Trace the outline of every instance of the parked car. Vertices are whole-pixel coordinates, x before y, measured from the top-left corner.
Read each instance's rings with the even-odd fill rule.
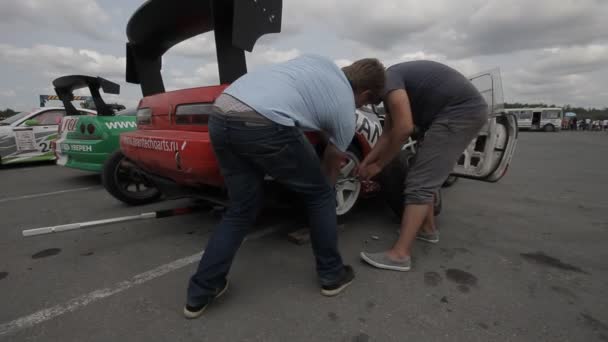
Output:
[[[57,136],[57,131],[61,121],[67,114],[65,108],[59,107],[45,107],[36,109],[30,112],[17,114],[0,122],[0,165],[22,163],[40,161],[51,161],[56,159],[51,147],[52,142]],[[78,115],[95,115],[96,111],[85,109],[77,109]]]
[[[173,45],[214,28],[206,20],[212,13],[205,13],[197,23],[190,15],[197,3],[193,1],[182,1],[179,6],[164,7],[162,2],[148,1],[130,19],[127,30],[129,40],[127,51],[127,80],[141,84],[144,97],[139,104],[137,112],[137,130],[121,134],[120,140],[121,150],[113,154],[104,165],[102,176],[104,186],[111,195],[128,204],[142,204],[157,200],[163,194],[167,197],[192,196],[224,204],[227,200],[220,171],[211,146],[207,124],[214,100],[226,88],[226,84],[165,92],[160,73],[160,63],[149,63],[160,58]],[[514,150],[517,136],[517,125],[515,116],[496,111],[500,79],[496,72],[487,72],[472,77],[473,82],[478,86],[492,108],[492,115],[484,129],[464,153],[454,171],[454,175],[481,180],[496,181],[504,175]],[[356,111],[357,123],[356,134],[348,150],[336,187],[337,214],[344,215],[351,211],[359,198],[367,190],[375,192],[380,188],[363,184],[352,175],[355,167],[370,151],[382,133],[382,115],[375,110],[363,110]],[[410,158],[415,152],[412,142],[404,147],[402,154],[384,171],[389,177],[383,188],[390,193],[387,197],[394,208],[402,207],[403,180],[407,173]],[[227,67],[236,63],[237,70],[244,61],[244,56],[239,48],[239,39],[229,40],[234,35],[216,31],[216,47],[224,52],[228,44],[236,55],[228,56],[220,54],[219,65],[220,81],[228,83],[242,75]],[[320,155],[324,152],[315,132],[306,134]],[[180,22],[188,17],[189,27],[166,26],[164,22]],[[250,29],[261,34],[270,32],[266,26]],[[213,13],[213,17],[233,17],[228,13]],[[215,30],[227,30],[230,26],[218,25]],[[165,21],[156,21],[160,10]],[[234,25],[246,25],[241,21],[235,20]],[[269,7],[270,15],[279,15]],[[274,183],[268,178],[269,187]],[[226,10],[215,7],[215,11]],[[279,193],[285,197],[291,194]]]
[[[87,171],[100,172],[105,161],[112,153],[119,149],[118,139],[120,133],[136,129],[135,109],[126,109],[118,111],[119,106],[105,104],[99,92],[100,88],[109,93],[118,94],[121,86],[103,78],[78,75],[63,76],[53,82],[57,89],[63,89],[60,97],[64,103],[69,103],[74,90],[82,88],[89,88],[93,96],[94,105],[98,110],[98,114],[94,116],[88,116],[78,115],[76,108],[67,108],[69,115],[63,118],[58,128],[58,138],[53,145],[53,149],[57,157],[57,164],[63,166]]]

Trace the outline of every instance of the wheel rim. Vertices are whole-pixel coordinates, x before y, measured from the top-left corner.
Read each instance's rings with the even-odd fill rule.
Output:
[[[346,152],[348,159],[344,161],[339,173],[336,184],[336,214],[339,216],[346,214],[351,210],[357,201],[361,190],[361,182],[354,177],[354,173],[359,163],[358,157],[352,153]]]
[[[130,197],[141,199],[152,197],[157,195],[158,191],[134,165],[124,158],[117,164],[114,173],[114,180],[121,192]]]

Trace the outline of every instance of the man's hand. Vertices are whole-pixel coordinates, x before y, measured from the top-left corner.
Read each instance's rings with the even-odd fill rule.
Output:
[[[361,164],[358,169],[357,174],[358,177],[362,180],[369,180],[374,177],[382,171],[382,168],[376,163],[370,163],[368,164]]]

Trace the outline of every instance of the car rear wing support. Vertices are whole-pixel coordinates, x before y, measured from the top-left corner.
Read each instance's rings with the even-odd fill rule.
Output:
[[[231,83],[247,72],[245,55],[244,51],[252,51],[256,41],[264,34],[281,32],[282,0],[182,0],[178,1],[162,0],[148,0],[133,14],[127,25],[126,68],[126,82],[140,84],[144,96],[166,92],[161,74],[162,57],[170,48],[179,43],[205,32],[214,31],[220,83],[224,84]]]
[[[67,115],[80,115],[79,111],[74,106],[71,101],[75,99],[73,92],[78,89],[84,88],[88,88],[90,92],[97,111],[98,115],[113,115],[114,111],[111,106],[107,105],[102,98],[99,89],[101,88],[105,93],[112,94],[120,94],[120,85],[100,77],[95,77],[80,75],[69,75],[60,77],[54,80],[53,83],[57,95],[64,105]]]

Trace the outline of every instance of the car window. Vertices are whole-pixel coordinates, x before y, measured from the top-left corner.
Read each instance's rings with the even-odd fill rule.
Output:
[[[519,119],[531,119],[532,117],[532,112],[530,111],[520,111],[519,114]]]
[[[40,126],[49,125],[59,125],[62,119],[65,115],[65,110],[50,110],[41,113],[29,119],[30,120],[36,120]]]
[[[544,117],[548,119],[556,119],[560,118],[561,115],[559,114],[562,113],[558,110],[548,110],[544,111]]]

